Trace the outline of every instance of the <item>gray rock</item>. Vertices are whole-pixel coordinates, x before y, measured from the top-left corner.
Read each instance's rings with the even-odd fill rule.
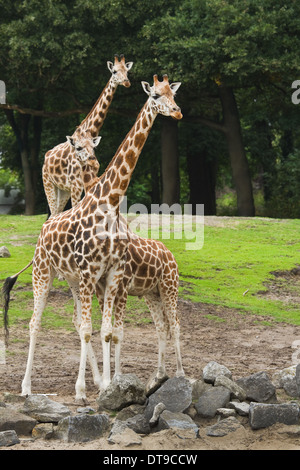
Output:
[[[160,414],[166,409],[166,407],[164,403],[159,403],[155,406],[153,414],[149,422],[150,425],[154,425],[158,422]]]
[[[24,403],[26,398],[23,396],[15,394],[9,393],[10,392],[5,392],[4,395],[4,401],[5,403],[14,404],[22,404]]]
[[[157,389],[161,387],[161,386],[165,381],[169,379],[169,378],[166,374],[164,377],[158,378],[156,376],[156,372],[152,374],[152,375],[148,380],[145,387],[146,396],[148,396],[154,393]]]
[[[159,402],[164,404],[167,410],[174,412],[182,412],[189,408],[192,402],[192,387],[189,381],[183,377],[174,377],[169,379],[155,392],[149,397],[147,405],[145,411],[145,415],[149,422],[152,417],[156,406]]]
[[[249,410],[249,422],[252,429],[259,429],[268,427],[276,423],[280,423],[290,425],[297,424],[299,419],[299,407],[297,403],[274,404],[257,403],[251,402]]]
[[[211,388],[213,385],[206,382],[202,379],[188,379],[190,382],[192,386],[192,397],[193,401],[196,400],[198,400],[200,396],[204,394],[207,390]]]
[[[8,431],[4,431],[0,432],[0,447],[5,447],[12,446],[16,444],[20,443],[20,441],[15,431],[13,430],[6,430]]]
[[[71,411],[64,405],[49,399],[46,395],[31,395],[26,398],[23,407],[23,413],[30,416],[40,422],[57,422],[71,414]]]
[[[229,403],[228,406],[232,408],[241,416],[248,416],[249,414],[249,410],[250,404],[246,402],[243,402],[233,401]]]
[[[14,430],[18,435],[31,435],[32,430],[37,423],[36,420],[22,413],[16,411],[10,408],[6,407],[7,408],[0,408],[0,431]]]
[[[108,428],[109,424],[109,417],[105,414],[96,414],[92,415],[84,414],[79,415],[69,416],[60,420],[54,433],[54,437],[62,440],[68,442],[85,442],[94,440],[100,438],[105,432]]]
[[[296,369],[295,377],[297,390],[297,396],[300,396],[300,364],[297,364]]]
[[[108,438],[108,442],[111,444],[118,444],[121,448],[133,446],[131,445],[141,445],[142,443],[142,438],[134,431],[126,426],[121,428],[120,428],[119,432],[115,432],[110,434]]]
[[[230,391],[224,387],[220,386],[218,387],[214,387],[203,394],[195,405],[198,414],[202,417],[211,418],[215,416],[218,408],[224,408],[230,400]]]
[[[297,397],[300,396],[299,393],[297,385],[296,376],[296,372],[297,364],[292,366],[284,369],[275,373],[273,377],[275,381],[277,388],[283,388],[288,395],[293,397]]]
[[[78,407],[77,409],[77,413],[82,413],[91,414],[96,413],[96,410],[89,406],[85,406],[87,407]]]
[[[107,389],[103,391],[101,391],[97,401],[100,411],[104,409],[113,410],[119,410],[134,403],[141,404],[145,403],[146,400],[145,387],[135,374],[125,374],[114,377]]]
[[[165,429],[175,428],[178,429],[192,429],[195,433],[195,437],[199,437],[199,429],[195,422],[186,414],[180,412],[174,413],[168,410],[164,410],[161,414],[159,418],[158,431]]]
[[[0,248],[0,258],[7,258],[11,257],[11,255],[7,247],[3,246],[1,247]]]
[[[228,389],[231,393],[231,398],[236,398],[241,401],[244,401],[246,398],[246,392],[236,383],[229,378],[223,375],[218,375],[215,380],[214,386],[216,387],[218,386],[222,386]]]
[[[125,422],[126,426],[131,429],[135,432],[139,434],[149,434],[151,429],[150,430],[150,425],[148,420],[147,419],[144,414],[139,414],[127,419]]]
[[[220,416],[222,417],[220,418],[227,418],[231,416],[235,416],[236,414],[236,410],[233,408],[218,408],[216,414]]]
[[[267,373],[265,372],[258,372],[247,377],[236,380],[236,383],[245,390],[246,394],[246,398],[251,401],[254,401],[262,403],[273,403],[277,401],[276,394],[276,390]]]
[[[244,428],[235,417],[228,417],[211,426],[206,428],[206,434],[207,436],[216,437],[223,437],[232,432],[234,432],[238,430],[244,430]]]
[[[121,434],[127,427],[126,421],[120,420],[116,418],[111,428],[108,438],[108,442],[113,443],[114,443],[111,439],[114,435]]]
[[[225,366],[218,363],[214,361],[210,361],[203,369],[203,377],[204,381],[210,383],[214,383],[217,376],[219,375],[223,375],[231,379],[232,378],[232,374],[229,369]]]
[[[132,404],[127,407],[124,408],[117,413],[116,418],[117,419],[122,421],[126,421],[126,420],[135,416],[138,414],[143,414],[145,409],[145,405]]]
[[[45,439],[51,439],[54,435],[54,427],[53,423],[39,423],[41,424],[37,424],[32,431],[32,437],[36,438],[36,439],[40,438]]]

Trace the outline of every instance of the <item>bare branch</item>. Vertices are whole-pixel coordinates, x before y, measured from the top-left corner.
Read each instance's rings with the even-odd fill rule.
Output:
[[[191,116],[185,118],[185,121],[196,122],[198,122],[205,125],[206,126],[211,128],[212,129],[225,133],[227,132],[226,126],[221,122],[217,122],[209,119],[208,118],[204,118],[197,116]]]

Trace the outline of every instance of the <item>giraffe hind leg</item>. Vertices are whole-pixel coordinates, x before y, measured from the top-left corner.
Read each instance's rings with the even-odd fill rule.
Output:
[[[164,289],[160,289],[160,292],[164,311],[168,324],[171,336],[172,340],[173,339],[176,357],[176,368],[177,366],[176,375],[177,377],[185,375],[182,362],[180,343],[180,323],[177,312],[177,294],[172,296],[165,294]]]
[[[160,295],[152,292],[144,296],[145,301],[149,309],[156,327],[156,331],[158,338],[158,367],[156,375],[156,379],[159,380],[166,376],[165,358],[166,352],[166,348],[168,329],[168,324],[165,317],[163,307],[162,301]]]
[[[41,319],[47,300],[48,294],[52,284],[55,274],[49,267],[48,276],[36,276],[34,268],[33,269],[33,279],[34,305],[34,309],[32,317],[30,323],[30,340],[28,357],[27,362],[26,370],[22,384],[22,396],[31,395],[31,378],[34,354],[37,338],[41,323]]]
[[[79,288],[69,284],[73,296],[74,304],[73,323],[80,338],[81,313],[81,304],[79,292]],[[96,357],[94,353],[92,345],[90,340],[87,347],[87,357],[92,371],[94,384],[101,390],[102,384],[101,376],[99,371]]]

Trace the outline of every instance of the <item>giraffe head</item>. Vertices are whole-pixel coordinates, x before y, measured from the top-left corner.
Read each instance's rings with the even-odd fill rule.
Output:
[[[101,137],[91,137],[89,133],[79,134],[75,134],[72,136],[66,136],[67,140],[74,149],[76,158],[82,167],[86,165],[91,167],[97,174],[100,166],[95,154],[94,148],[100,143]]]
[[[122,85],[126,87],[130,87],[130,82],[127,75],[128,71],[132,68],[133,62],[129,62],[125,63],[125,60],[124,55],[121,55],[119,61],[118,55],[115,55],[114,65],[112,62],[108,61],[107,64],[108,68],[112,74],[112,78],[113,82],[117,85]]]
[[[167,74],[163,76],[163,81],[159,82],[157,75],[153,76],[154,83],[151,88],[148,82],[142,82],[143,90],[149,95],[150,99],[151,106],[154,112],[161,114],[165,116],[170,116],[175,119],[179,120],[183,117],[180,109],[177,105],[174,99],[175,94],[181,84],[180,82],[177,82],[169,84],[168,78]]]

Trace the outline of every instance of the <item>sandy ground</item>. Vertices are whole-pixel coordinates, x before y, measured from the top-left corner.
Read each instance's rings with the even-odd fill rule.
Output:
[[[183,359],[186,376],[194,378],[201,377],[203,367],[210,361],[214,360],[227,366],[232,372],[234,379],[260,371],[267,371],[271,377],[275,371],[292,365],[295,341],[300,339],[300,327],[284,324],[278,324],[270,318],[245,315],[237,311],[203,304],[195,304],[185,301],[179,301],[179,309],[181,320],[181,342]],[[199,450],[278,450],[300,450],[300,441],[299,426],[290,426],[276,425],[267,429],[254,431],[249,427],[247,418],[239,418],[245,427],[222,438],[208,437],[205,431],[206,426],[213,424],[216,420],[207,421],[199,419],[200,435],[198,439],[188,436],[181,438],[174,431],[168,430],[142,437],[141,445],[125,448],[125,450],[172,450],[176,451]],[[74,389],[78,371],[80,344],[76,332],[41,330],[35,355],[32,385],[32,393],[56,394],[49,397],[65,404],[75,411]],[[157,344],[154,323],[140,326],[125,325],[122,366],[124,373],[134,373],[145,382],[155,370],[157,362]],[[10,331],[10,342],[5,365],[0,365],[0,397],[5,392],[19,393],[25,369],[28,350],[28,329],[12,327]],[[7,450],[49,450],[53,449],[86,450],[105,450],[113,451],[122,447],[108,444],[106,436],[93,442],[78,444],[67,443],[54,440],[24,440]],[[96,407],[97,393],[88,368],[87,375],[87,394],[90,405]],[[171,342],[168,346],[167,363],[167,370],[170,377],[175,374],[175,355]],[[94,332],[92,339],[95,351],[98,351],[99,367],[102,369],[100,335],[99,330]],[[51,295],[50,302],[65,302],[65,298],[58,291]],[[291,399],[278,394],[282,401]],[[223,320],[216,322],[216,316]]]

